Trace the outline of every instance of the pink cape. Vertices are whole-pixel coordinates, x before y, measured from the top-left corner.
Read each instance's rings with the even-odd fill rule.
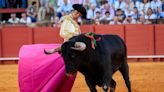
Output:
[[[43,52],[44,49],[49,49],[54,48],[60,46],[60,44],[38,44],[34,45],[25,45],[20,49],[19,58],[20,58],[19,63],[18,75],[20,92],[70,92],[74,82],[76,75],[76,74],[69,78],[65,76],[65,68],[63,60],[61,56],[57,53],[49,55],[45,55]]]

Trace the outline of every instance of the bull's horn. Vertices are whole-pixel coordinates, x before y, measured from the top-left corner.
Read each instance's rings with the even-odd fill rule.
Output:
[[[47,54],[52,54],[56,52],[56,50],[54,49],[50,49],[52,50],[44,50],[44,53]]]
[[[86,48],[86,44],[82,42],[76,42],[73,48],[72,46],[71,49],[72,49],[80,51],[84,51]]]

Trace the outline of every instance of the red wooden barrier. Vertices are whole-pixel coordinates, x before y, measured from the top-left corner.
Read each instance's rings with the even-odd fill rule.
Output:
[[[32,30],[30,28],[26,27],[4,27],[2,30],[2,49],[3,47],[2,53],[3,57],[14,57],[18,56],[19,50],[22,45],[27,44],[32,44]]]
[[[164,55],[164,25],[162,24],[158,24],[160,25],[155,25],[155,54],[158,55]]]
[[[100,34],[115,34],[120,36],[120,37],[124,39],[124,25],[95,25],[95,33]]]
[[[1,30],[3,29],[0,29],[0,57],[2,57],[2,39]]]
[[[43,43],[43,44],[50,43],[62,43],[63,41],[63,40],[59,35],[59,28],[45,27],[37,27],[39,28],[34,28],[33,31],[33,42],[34,44]]]
[[[126,33],[125,37],[126,43],[128,50],[128,55],[154,55],[154,25],[125,25],[125,31],[126,29],[125,33]]]
[[[94,25],[81,25],[80,28],[82,33],[93,32],[94,32]]]
[[[9,8],[5,9],[0,9],[0,13],[12,13],[25,12],[26,10],[27,9],[19,8],[15,9]]]
[[[116,34],[122,37],[123,38],[125,38],[126,44],[128,48],[128,55],[155,55],[153,54],[160,55],[164,55],[164,41],[163,43],[164,37],[164,25],[154,25],[108,25],[100,25],[96,26],[92,25],[83,25],[79,28],[81,28],[82,33],[90,31],[93,32],[100,34]],[[12,26],[7,26],[2,29],[0,29],[0,57],[13,57],[18,56],[19,49],[22,45],[26,44],[30,44],[35,43],[35,44],[42,43],[61,43],[64,41],[63,40],[59,35],[59,28],[45,27],[34,28],[33,30],[24,26],[14,26],[10,25]],[[125,32],[124,30],[125,28]]]

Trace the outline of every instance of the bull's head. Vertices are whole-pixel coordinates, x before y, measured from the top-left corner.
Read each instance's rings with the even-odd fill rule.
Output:
[[[67,75],[71,75],[77,71],[78,69],[79,63],[80,65],[81,54],[84,50],[85,52],[86,47],[86,44],[82,42],[66,42],[62,45],[61,50],[61,54],[64,60],[66,68],[66,73]]]

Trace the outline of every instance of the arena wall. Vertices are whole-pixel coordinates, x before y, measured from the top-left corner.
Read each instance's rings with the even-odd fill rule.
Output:
[[[154,34],[155,38],[155,44],[154,42],[155,46],[155,55],[160,55],[164,54],[164,25],[160,24],[159,25],[155,25],[155,36]]]
[[[1,32],[2,29],[0,27],[0,57],[2,57],[2,33],[1,35],[2,30]]]
[[[136,25],[83,25],[80,27],[82,32],[82,33],[89,32],[89,31],[92,32],[100,34],[115,34],[120,36],[126,42],[128,51],[128,55],[136,55],[140,56],[145,55],[164,55],[164,30],[164,26],[163,24],[153,25],[140,25],[134,24]],[[60,29],[58,28],[47,27],[43,27],[29,28],[25,26],[6,26],[0,29],[0,58],[11,57],[18,57],[19,50],[21,47],[21,46],[29,44],[46,44],[61,43],[64,41],[63,40],[59,35],[59,33]],[[135,59],[138,60],[140,59]]]

